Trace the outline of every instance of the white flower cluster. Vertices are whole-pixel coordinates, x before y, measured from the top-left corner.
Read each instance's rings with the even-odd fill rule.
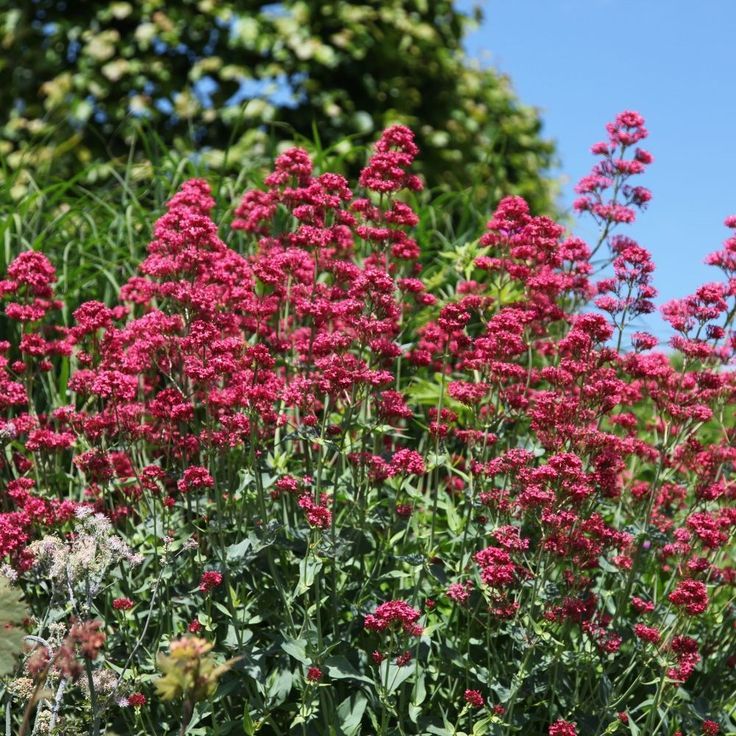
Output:
[[[134,553],[124,540],[116,535],[110,521],[103,515],[82,506],[75,513],[77,521],[75,530],[67,541],[51,534],[31,544],[30,549],[35,559],[34,568],[42,572],[53,584],[55,591],[62,592],[70,597],[73,607],[82,599],[89,606],[102,587],[106,573],[114,565],[120,563],[136,566],[142,562],[142,556]]]

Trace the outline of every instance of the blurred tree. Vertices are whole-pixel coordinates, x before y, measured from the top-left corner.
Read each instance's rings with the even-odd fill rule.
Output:
[[[262,150],[266,140],[318,135],[325,148],[358,133],[366,142],[385,124],[401,121],[415,129],[422,151],[423,172],[430,185],[476,186],[490,199],[509,192],[525,195],[537,210],[551,209],[551,184],[545,177],[553,156],[553,146],[541,138],[538,113],[519,103],[505,78],[466,59],[462,49],[463,36],[473,18],[448,0],[287,0],[277,3],[254,0],[110,0],[102,3],[83,0],[0,0],[0,152],[9,168],[69,165],[128,155],[132,131],[143,124],[180,152],[198,148],[211,166],[234,165]]]

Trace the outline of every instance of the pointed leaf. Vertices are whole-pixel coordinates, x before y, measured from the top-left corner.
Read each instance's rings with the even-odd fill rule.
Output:
[[[340,655],[330,657],[326,660],[325,664],[329,677],[333,679],[352,679],[361,682],[372,684],[373,680],[370,678],[360,674],[344,656]]]
[[[343,733],[347,736],[354,736],[359,732],[362,720],[367,704],[367,699],[364,694],[360,692],[347,698],[338,706],[337,713],[340,720],[340,725]]]

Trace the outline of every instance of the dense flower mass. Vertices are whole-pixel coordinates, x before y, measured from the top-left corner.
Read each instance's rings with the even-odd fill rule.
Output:
[[[309,666],[307,673],[307,679],[309,682],[316,683],[320,681],[323,676],[323,672],[319,667],[315,666]]]
[[[548,732],[550,736],[578,736],[578,732],[575,724],[561,719],[550,725]]]
[[[708,606],[708,599],[706,586],[703,582],[695,580],[686,580],[679,583],[676,588],[668,597],[672,603],[683,608],[688,615],[698,615],[704,613]]]
[[[734,594],[736,339],[736,217],[728,217],[729,238],[707,261],[721,276],[660,310],[675,334],[662,352],[642,321],[655,310],[654,265],[649,251],[621,232],[652,198],[637,181],[654,159],[641,145],[648,134],[641,115],[625,111],[607,126],[607,139],[592,147],[597,164],[579,184],[575,209],[599,225],[598,240],[589,245],[515,195],[500,199],[482,232],[462,232],[466,218],[433,204],[411,167],[420,154],[408,127],[393,125],[380,136],[355,187],[301,147],[282,151],[262,185],[244,192],[228,230],[224,198],[201,179],[189,180],[168,200],[138,270],[113,294],[101,291],[82,304],[69,304],[54,289],[60,263],[37,250],[16,252],[0,285],[3,310],[0,349],[0,621],[9,643],[6,721],[21,734],[24,721],[40,733],[146,733],[146,729],[269,734],[522,733],[528,736],[639,733],[651,736],[732,730],[735,651]]]
[[[395,629],[401,630],[413,636],[418,636],[422,634],[423,628],[415,623],[420,617],[421,613],[402,600],[394,600],[380,604],[373,613],[365,616],[364,626],[368,630],[379,632]]]
[[[199,590],[204,593],[208,593],[217,587],[221,585],[223,578],[222,574],[216,571],[206,571],[201,576],[199,584]]]
[[[467,689],[464,694],[464,699],[466,703],[470,706],[474,708],[482,708],[484,705],[484,700],[482,694],[477,690]]]
[[[143,693],[139,692],[135,692],[127,697],[127,702],[130,707],[139,708],[145,706],[147,702],[147,698]]]

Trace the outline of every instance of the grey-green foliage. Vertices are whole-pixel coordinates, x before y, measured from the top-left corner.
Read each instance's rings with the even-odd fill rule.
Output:
[[[5,577],[0,575],[0,677],[10,674],[16,665],[16,658],[20,652],[23,639],[23,631],[19,626],[27,616],[27,610],[21,599],[20,592],[11,586],[10,581]]]

